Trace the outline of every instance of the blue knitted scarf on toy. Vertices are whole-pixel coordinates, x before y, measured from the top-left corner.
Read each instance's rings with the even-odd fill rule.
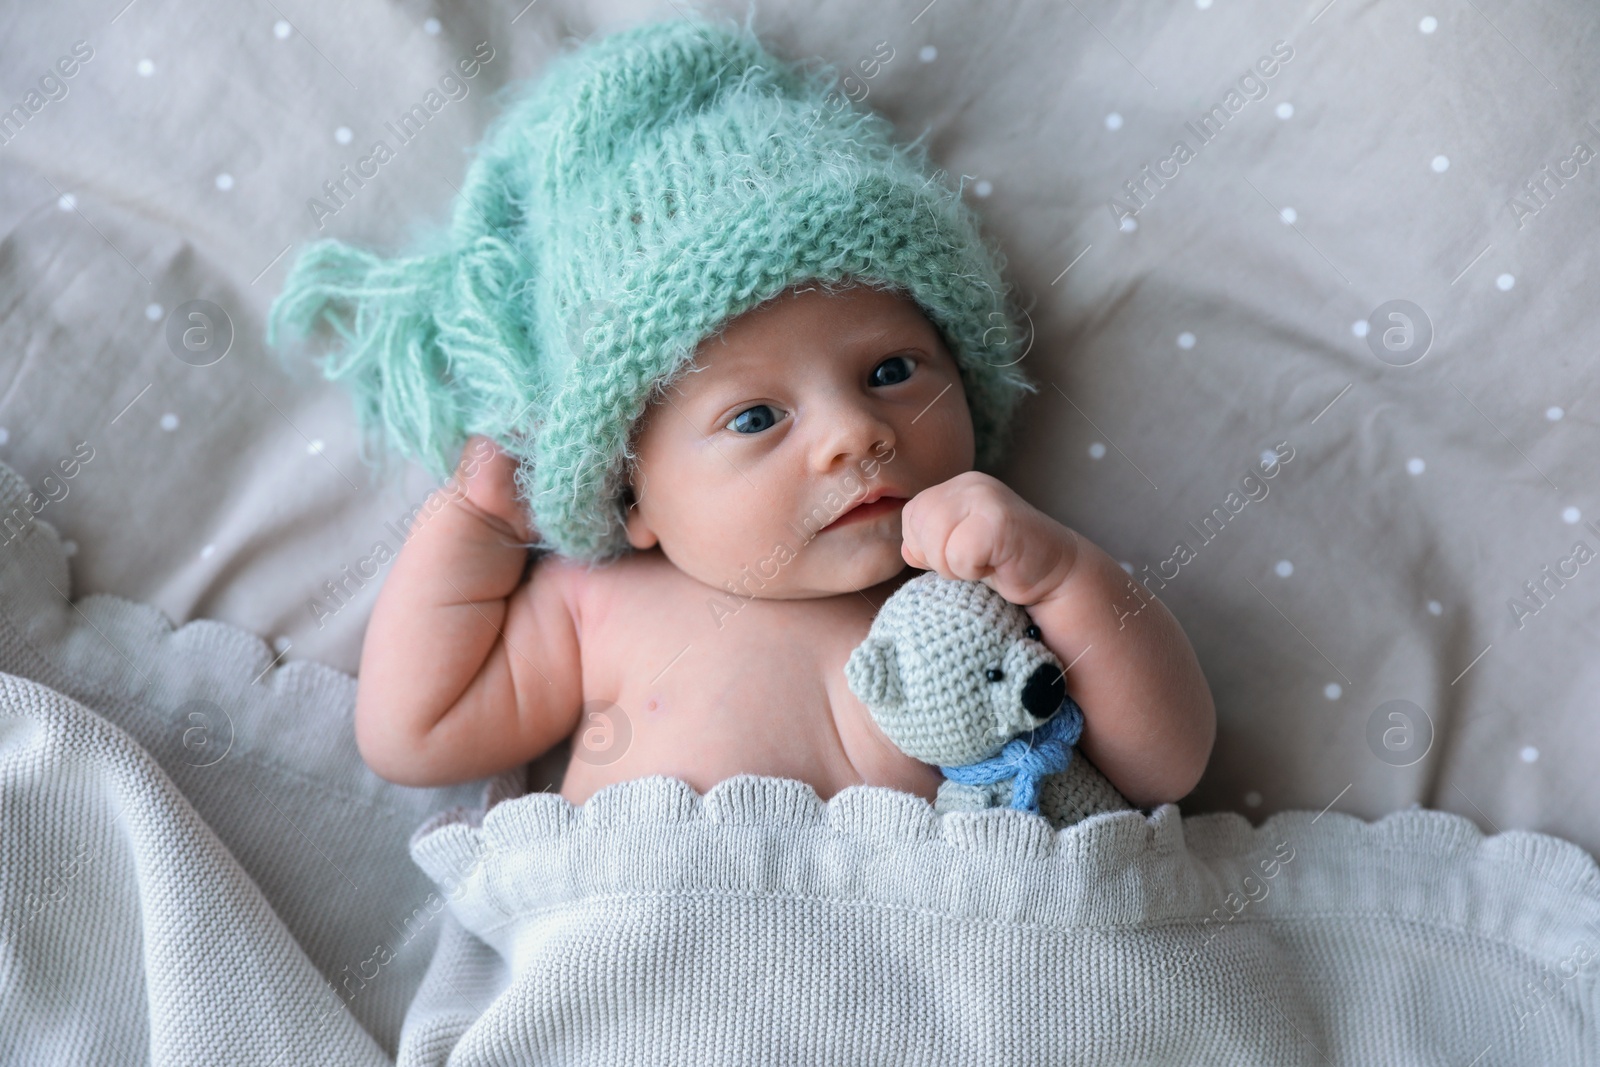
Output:
[[[1010,808],[1039,814],[1038,791],[1042,778],[1066,769],[1072,757],[1072,747],[1080,737],[1084,726],[1083,714],[1069,695],[1058,713],[1037,728],[1009,740],[995,757],[964,766],[940,766],[946,779],[967,785],[986,785],[1014,778]]]

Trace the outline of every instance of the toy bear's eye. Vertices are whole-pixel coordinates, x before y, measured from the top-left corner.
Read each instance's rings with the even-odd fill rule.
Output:
[[[986,677],[989,682],[998,682],[1004,679],[1004,673],[999,668],[989,668],[986,672]]]
[[[1042,636],[1042,632],[1036,624],[1030,624],[1025,631],[1025,637],[1034,640],[1040,640]]]

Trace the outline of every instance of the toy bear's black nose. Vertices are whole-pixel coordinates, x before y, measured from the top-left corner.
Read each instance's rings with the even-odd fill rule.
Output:
[[[1041,665],[1029,677],[1024,687],[1021,698],[1025,710],[1034,718],[1047,719],[1060,708],[1066,698],[1066,689],[1063,672],[1048,665]]]

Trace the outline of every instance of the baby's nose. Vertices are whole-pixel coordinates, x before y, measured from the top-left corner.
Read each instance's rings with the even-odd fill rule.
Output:
[[[824,469],[831,469],[842,455],[847,461],[859,461],[869,455],[878,454],[880,444],[891,450],[896,443],[894,427],[872,408],[847,401],[839,404],[831,411],[822,431],[819,449],[819,461],[825,465]]]
[[[1026,711],[1036,719],[1047,719],[1060,708],[1066,697],[1066,688],[1063,674],[1059,669],[1046,665],[1040,665],[1029,677],[1023,689],[1021,700]]]

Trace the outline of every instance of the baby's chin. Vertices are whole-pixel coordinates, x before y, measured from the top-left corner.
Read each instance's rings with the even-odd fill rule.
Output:
[[[823,541],[828,535],[824,533],[822,538],[807,544],[785,569],[791,571],[787,576],[782,571],[761,595],[779,599],[816,598],[855,593],[877,586],[899,575],[908,566],[901,554],[901,543],[897,535],[892,540],[886,537],[855,538],[828,543]]]
[[[893,531],[885,529],[877,535],[836,538],[825,532],[794,550],[791,538],[787,552],[767,552],[735,575],[718,577],[704,560],[681,560],[679,567],[706,584],[719,589],[730,576],[739,593],[762,599],[784,600],[813,599],[855,593],[875,587],[899,575],[907,566],[902,556],[897,523]]]

